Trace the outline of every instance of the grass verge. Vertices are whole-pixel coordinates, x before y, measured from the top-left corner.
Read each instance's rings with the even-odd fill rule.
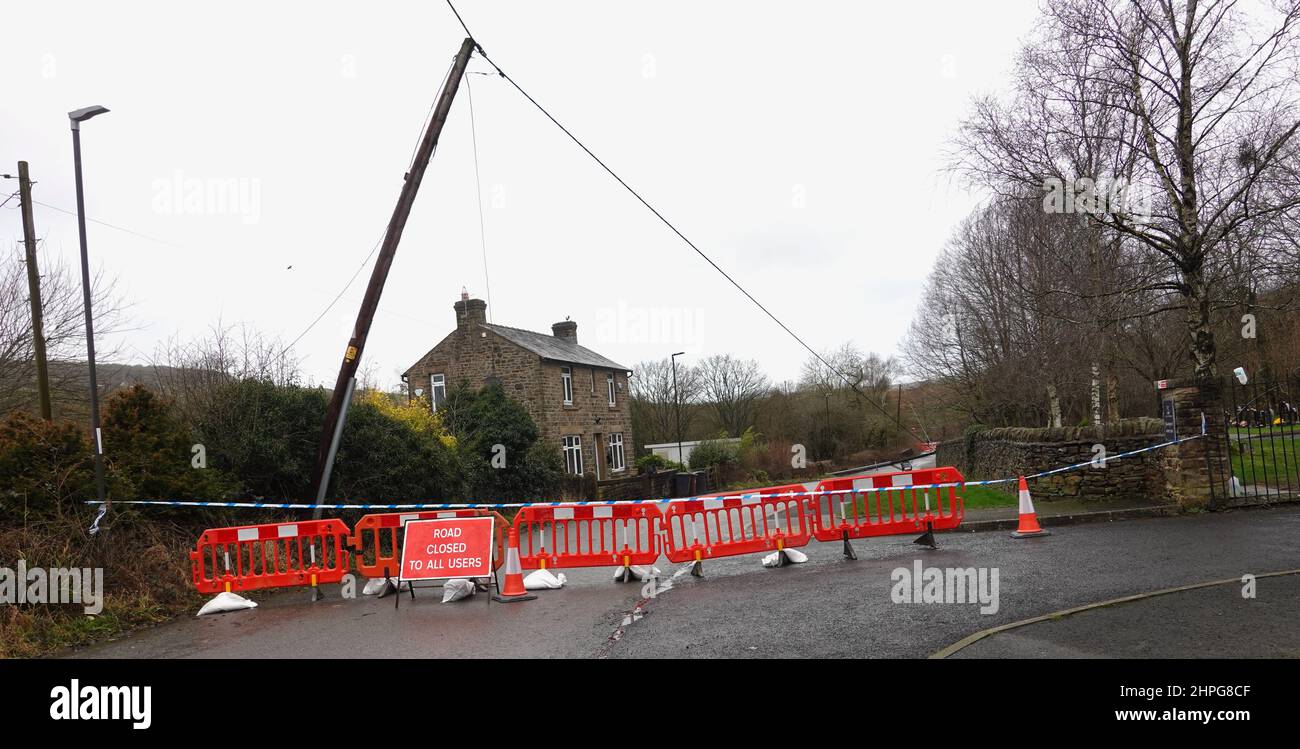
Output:
[[[1300,435],[1293,433],[1253,435],[1248,439],[1234,439],[1231,444],[1231,458],[1233,474],[1245,484],[1296,485],[1300,480]]]

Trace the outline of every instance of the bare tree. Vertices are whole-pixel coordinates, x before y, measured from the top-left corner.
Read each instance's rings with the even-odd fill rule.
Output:
[[[770,390],[770,382],[756,360],[742,360],[721,354],[707,357],[697,367],[702,395],[714,412],[722,428],[731,436],[738,436],[755,423],[757,400]]]
[[[1008,197],[997,199],[974,213],[958,227],[939,259],[904,345],[911,371],[947,389],[956,408],[983,423],[1061,425],[1074,390],[1086,384],[1093,414],[1099,407],[1091,364],[1096,332],[1078,320],[1088,316],[1079,303],[1077,289],[1091,282],[1071,271],[1072,249],[1088,241],[1089,228],[1074,217],[1043,213],[1035,200]]]
[[[897,371],[897,363],[891,357],[882,357],[874,352],[862,353],[851,341],[830,352],[823,352],[821,358],[811,357],[803,364],[799,387],[825,393],[859,390],[879,403],[883,401],[892,385],[892,379]]]
[[[65,264],[47,256],[41,259],[42,279],[43,324],[47,354],[51,364],[49,371],[52,399],[57,412],[81,411],[88,400],[85,390],[88,382],[85,365],[84,299],[79,279]],[[27,280],[23,254],[20,250],[0,257],[0,413],[35,406],[36,384],[34,342]],[[123,330],[126,307],[116,290],[115,283],[100,271],[92,279],[92,302],[99,358],[107,361],[113,358],[116,349],[107,343],[113,334]]]
[[[1126,288],[1082,291],[1090,297],[1128,298],[1137,291],[1165,293],[1155,309],[1124,309],[1116,320],[1182,309],[1194,374],[1203,379],[1217,376],[1214,313],[1230,304],[1219,296],[1230,286],[1223,278],[1233,270],[1225,260],[1233,236],[1258,222],[1274,221],[1300,208],[1300,192],[1272,189],[1293,173],[1300,116],[1296,106],[1298,88],[1296,31],[1300,23],[1300,2],[1257,3],[1250,19],[1235,0],[1056,0],[1045,5],[1040,31],[1022,54],[1015,91],[1009,101],[982,99],[961,129],[957,166],[968,178],[997,190],[1023,195],[1056,180],[1084,202],[1079,214],[1112,237],[1113,244],[1132,243],[1151,272]],[[1102,200],[1094,184],[1103,175],[1151,187],[1150,209],[1133,205],[1132,195]],[[1110,176],[1079,170],[1109,168]]]
[[[174,335],[155,352],[152,363],[160,389],[192,421],[212,407],[214,397],[221,386],[241,380],[255,380],[283,386],[298,384],[300,379],[299,360],[278,340],[269,339],[246,325],[226,326],[218,322],[211,327],[208,336],[184,342]]]
[[[637,434],[643,444],[677,440],[678,433],[678,417],[680,412],[682,434],[689,433],[694,413],[693,406],[700,398],[700,380],[696,370],[682,363],[677,366],[675,391],[671,358],[641,362],[634,369],[634,376],[630,379],[631,405],[637,424]]]

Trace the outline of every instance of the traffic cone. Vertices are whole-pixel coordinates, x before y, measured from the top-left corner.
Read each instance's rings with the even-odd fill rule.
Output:
[[[1019,521],[1018,530],[1012,533],[1012,538],[1022,538],[1051,535],[1039,526],[1028,487],[1025,479],[1022,475],[1019,480]]]
[[[500,589],[498,594],[493,596],[493,600],[500,602],[516,602],[536,599],[537,595],[529,594],[524,585],[519,555],[519,539],[517,530],[512,526],[509,530],[505,567],[505,580],[504,587]]]

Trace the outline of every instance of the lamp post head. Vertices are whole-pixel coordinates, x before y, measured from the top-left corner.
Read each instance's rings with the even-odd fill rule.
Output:
[[[93,105],[93,106],[82,108],[68,113],[71,124],[72,130],[78,130],[80,122],[87,120],[99,115],[111,111],[107,108],[100,105]]]
[[[671,358],[675,358],[675,357],[680,355],[684,355],[685,353],[683,350],[682,352],[678,352],[671,354]]]

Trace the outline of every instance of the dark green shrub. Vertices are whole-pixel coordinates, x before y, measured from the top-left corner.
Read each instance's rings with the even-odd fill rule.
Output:
[[[464,386],[455,388],[442,413],[456,438],[460,466],[467,495],[478,500],[537,498],[554,494],[558,490],[563,474],[563,464],[558,445],[547,445],[538,442],[538,428],[525,408],[508,397],[500,384],[491,384],[475,392]]]
[[[716,466],[721,467],[729,467],[739,463],[739,453],[736,445],[720,440],[704,440],[694,448],[689,459],[690,469],[695,470],[704,469]]]

